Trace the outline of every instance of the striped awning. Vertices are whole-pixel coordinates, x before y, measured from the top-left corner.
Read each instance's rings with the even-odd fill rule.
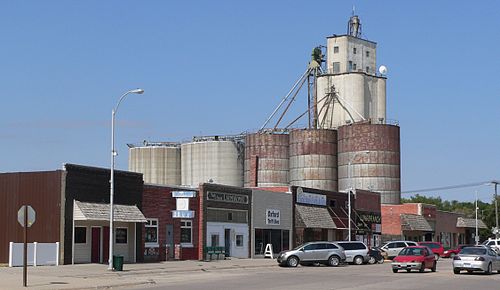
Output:
[[[92,221],[109,221],[110,206],[109,204],[91,203],[76,201],[75,199],[74,206],[73,217],[75,221],[81,221],[85,220]],[[114,211],[114,216],[113,220],[117,222],[136,222],[140,223],[147,222],[146,218],[138,208],[134,205],[122,205],[117,204],[113,205]]]

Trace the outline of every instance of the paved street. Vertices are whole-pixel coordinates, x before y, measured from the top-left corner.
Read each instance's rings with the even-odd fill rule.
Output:
[[[413,273],[401,272],[396,274],[392,273],[389,262],[379,265],[348,266],[336,268],[324,267],[305,267],[291,268],[271,267],[247,269],[243,271],[235,269],[227,269],[216,271],[204,271],[193,273],[178,273],[174,275],[166,275],[161,277],[155,276],[150,277],[156,283],[147,287],[133,288],[134,289],[247,289],[345,289],[353,290],[360,289],[441,289],[467,290],[474,289],[498,289],[500,284],[500,274],[494,274],[489,276],[482,274],[469,274],[453,275],[451,267],[451,260],[439,260],[437,272],[433,273],[428,270],[424,273],[412,272]]]
[[[91,264],[53,267],[29,267],[28,288],[33,289],[143,289],[151,290],[160,289],[324,289],[346,290],[369,289],[440,289],[467,290],[474,289],[483,290],[500,288],[500,274],[487,275],[481,274],[469,274],[453,275],[451,267],[451,260],[443,259],[438,262],[438,270],[435,274],[428,270],[424,273],[414,272],[410,273],[402,272],[396,274],[392,273],[389,261],[381,265],[364,265],[358,266],[350,265],[336,268],[321,266],[286,268],[279,267],[275,261],[259,259],[237,259],[211,262],[189,261],[168,262],[149,264],[126,264],[124,272],[111,272],[106,269],[106,265]],[[0,268],[0,289],[22,289],[22,268],[5,268]]]

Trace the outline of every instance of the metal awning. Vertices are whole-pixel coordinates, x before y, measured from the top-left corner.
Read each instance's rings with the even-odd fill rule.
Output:
[[[469,218],[458,217],[456,227],[459,228],[475,228],[476,226],[476,221],[475,219]],[[483,221],[479,219],[478,220],[478,228],[485,229],[487,229],[487,227]]]
[[[401,214],[401,226],[402,230],[407,231],[417,231],[432,232],[434,231],[430,224],[429,223],[423,216],[414,214]]]
[[[73,217],[75,221],[89,220],[92,221],[109,221],[110,208],[109,204],[91,203],[81,202],[75,200],[74,205]],[[140,223],[147,222],[146,218],[138,208],[134,205],[125,205],[113,204],[114,212],[114,221],[119,222],[129,222]]]
[[[308,206],[296,204],[295,206],[296,220],[296,227],[313,228],[332,229],[336,229],[337,227],[328,211],[328,209],[324,207]]]

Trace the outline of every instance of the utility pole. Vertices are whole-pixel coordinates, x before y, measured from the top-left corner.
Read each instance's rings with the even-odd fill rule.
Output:
[[[479,243],[478,223],[478,193],[476,189],[475,196],[475,245],[478,245]]]
[[[498,204],[497,187],[499,182],[497,181],[492,181],[492,183],[494,186],[494,190],[495,190],[494,194],[495,208],[495,220],[496,226],[495,239],[499,240],[499,225],[498,208]]]

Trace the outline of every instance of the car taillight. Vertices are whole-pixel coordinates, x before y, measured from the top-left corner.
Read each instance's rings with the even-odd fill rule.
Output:
[[[478,261],[485,261],[485,258],[483,257],[477,257],[473,260]]]
[[[454,256],[453,259],[454,260],[460,260],[462,259],[458,256]]]

